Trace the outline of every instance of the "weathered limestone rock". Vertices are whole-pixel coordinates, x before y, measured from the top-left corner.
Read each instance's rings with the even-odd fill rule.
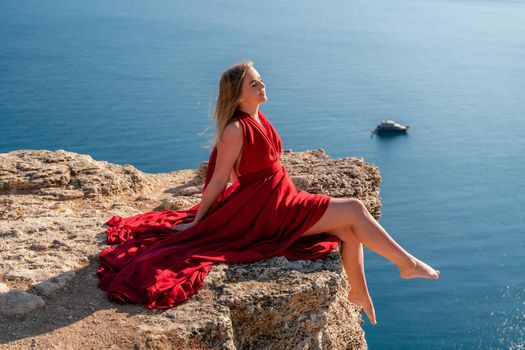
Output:
[[[44,300],[40,296],[15,288],[10,288],[6,285],[0,282],[0,314],[11,316],[23,315],[35,309],[45,305]]]
[[[215,264],[206,279],[204,288],[178,307],[167,310],[148,310],[141,306],[121,306],[109,302],[96,285],[96,278],[87,280],[77,272],[95,268],[98,255],[106,246],[104,224],[112,215],[129,216],[148,211],[168,209],[184,209],[197,204],[200,200],[207,162],[202,162],[198,168],[157,174],[144,173],[129,165],[117,165],[95,160],[88,156],[65,151],[19,150],[0,155],[0,343],[17,340],[17,332],[9,330],[31,328],[32,316],[45,317],[46,307],[61,309],[59,297],[64,289],[77,287],[87,294],[84,300],[67,300],[63,317],[66,323],[74,317],[65,311],[75,309],[75,304],[94,313],[97,308],[133,310],[131,315],[118,314],[117,318],[135,325],[135,332],[152,344],[158,342],[168,344],[175,334],[186,339],[198,341],[204,348],[221,349],[355,349],[367,348],[361,326],[360,307],[347,301],[349,286],[337,250],[317,261],[289,261],[281,256],[251,264]],[[285,149],[281,159],[296,186],[311,193],[324,193],[333,197],[356,197],[362,200],[376,219],[380,216],[379,184],[381,179],[377,167],[359,158],[332,159],[321,149],[295,153]],[[23,338],[14,344],[12,349],[25,348]],[[63,327],[82,330],[89,326],[72,325]],[[143,348],[144,344],[140,343],[135,348]]]
[[[24,191],[63,200],[68,199],[88,197],[94,197],[98,195],[123,194],[134,194],[148,185],[144,174],[131,165],[116,165],[103,161],[95,161],[88,155],[82,155],[60,150],[55,152],[49,151],[18,150],[9,153],[9,156],[3,156],[0,163],[0,191],[5,192],[11,191],[17,193]]]

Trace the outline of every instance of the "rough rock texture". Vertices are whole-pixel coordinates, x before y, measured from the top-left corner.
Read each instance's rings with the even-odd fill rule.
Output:
[[[98,289],[96,276],[97,256],[106,246],[104,224],[112,215],[129,216],[148,211],[168,209],[184,209],[199,203],[207,162],[202,162],[198,168],[157,174],[144,173],[129,165],[119,165],[94,160],[89,156],[65,151],[19,150],[0,155],[0,349],[94,348],[129,349],[361,349],[366,347],[359,306],[348,302],[346,298],[349,287],[337,250],[318,261],[289,261],[281,256],[251,264],[216,264],[206,279],[205,287],[183,304],[168,310],[149,310],[139,305],[119,305],[108,301],[105,293]],[[284,151],[281,160],[298,188],[313,193],[324,193],[334,197],[356,197],[362,200],[376,219],[380,217],[379,185],[381,180],[378,169],[361,158],[332,159],[321,149],[301,152]]]

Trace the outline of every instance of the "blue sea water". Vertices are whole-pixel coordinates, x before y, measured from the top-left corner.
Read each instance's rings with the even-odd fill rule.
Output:
[[[379,324],[373,327],[365,318],[364,328],[369,349],[523,349],[525,345],[525,218],[525,160],[525,1],[453,0],[262,1],[103,1],[0,1],[0,153],[21,149],[65,149],[120,164],[130,163],[145,172],[165,172],[196,167],[210,156],[204,144],[212,135],[211,115],[221,72],[239,59],[252,59],[267,85],[268,101],[260,107],[281,135],[283,147],[298,150],[323,148],[332,158],[359,157],[378,166],[381,172],[382,226],[408,251],[442,272],[440,280],[401,279],[395,265],[365,248],[365,269]],[[385,118],[412,126],[408,135],[394,138],[370,138],[370,130]]]

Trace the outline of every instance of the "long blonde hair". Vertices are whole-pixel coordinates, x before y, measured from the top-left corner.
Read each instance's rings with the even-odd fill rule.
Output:
[[[213,138],[209,141],[207,145],[210,150],[218,144],[223,131],[227,125],[231,122],[238,107],[242,91],[242,83],[247,70],[253,66],[253,62],[250,60],[243,60],[234,64],[224,71],[221,75],[219,83],[219,93],[216,102],[215,110],[213,116],[215,122],[216,130]]]

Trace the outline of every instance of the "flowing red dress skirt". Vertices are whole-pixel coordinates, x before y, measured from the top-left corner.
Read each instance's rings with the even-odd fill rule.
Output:
[[[323,257],[338,247],[339,240],[335,236],[325,233],[300,237],[303,233],[320,219],[326,210],[330,197],[323,194],[311,194],[305,191],[298,191],[279,160],[282,149],[282,143],[275,129],[260,110],[259,115],[262,125],[250,115],[237,109],[236,118],[243,127],[244,135],[239,181],[226,188],[198,224],[179,232],[174,231],[170,228],[181,223],[192,222],[198,211],[200,204],[186,210],[168,210],[148,212],[129,217],[113,216],[107,223],[107,242],[110,246],[100,253],[97,274],[99,281],[98,286],[107,293],[109,300],[119,303],[139,303],[150,309],[166,309],[176,306],[201,289],[205,278],[215,262],[249,263],[276,256],[283,256],[290,260],[306,259],[315,260]],[[210,157],[203,189],[203,195],[213,173],[217,156],[217,148],[213,147]]]

